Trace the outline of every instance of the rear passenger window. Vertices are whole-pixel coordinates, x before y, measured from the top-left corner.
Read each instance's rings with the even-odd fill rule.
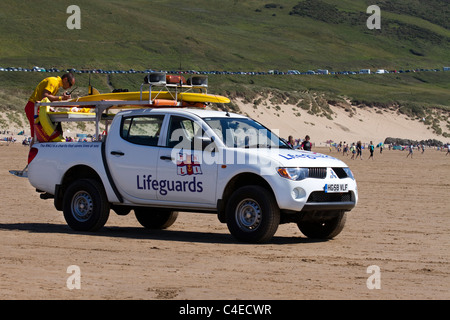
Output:
[[[125,140],[135,144],[151,146],[157,146],[164,115],[153,115],[151,116],[140,116],[125,118],[122,120],[121,129],[121,137]]]

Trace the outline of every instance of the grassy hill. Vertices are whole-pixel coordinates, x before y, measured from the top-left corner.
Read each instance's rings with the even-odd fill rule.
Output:
[[[447,0],[420,1],[416,0],[382,0],[377,3],[381,9],[381,30],[369,30],[366,26],[368,15],[365,10],[374,1],[362,0],[227,0],[194,0],[190,1],[172,0],[149,1],[145,0],[120,1],[116,0],[76,1],[81,10],[81,30],[69,30],[66,26],[68,1],[13,1],[1,1],[0,8],[0,41],[0,66],[40,66],[66,68],[139,68],[201,70],[236,70],[257,71],[297,69],[302,70],[322,68],[337,70],[368,68],[400,69],[405,68],[437,68],[450,61],[450,29],[448,19],[450,8]]]

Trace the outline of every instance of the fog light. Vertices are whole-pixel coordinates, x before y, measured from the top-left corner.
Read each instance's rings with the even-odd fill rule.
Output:
[[[297,187],[293,189],[292,193],[292,197],[296,200],[298,200],[302,198],[306,197],[306,192],[303,188],[299,187]]]

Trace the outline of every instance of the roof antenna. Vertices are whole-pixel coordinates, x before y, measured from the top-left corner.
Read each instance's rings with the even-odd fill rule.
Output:
[[[230,115],[227,109],[226,114],[227,115],[225,116],[230,117]]]
[[[88,91],[88,95],[96,95],[101,93],[97,90],[97,89],[92,86],[91,85],[91,73],[89,73],[89,78]]]
[[[91,84],[91,75],[89,72],[89,78],[88,91],[88,95],[92,95],[93,94]]]

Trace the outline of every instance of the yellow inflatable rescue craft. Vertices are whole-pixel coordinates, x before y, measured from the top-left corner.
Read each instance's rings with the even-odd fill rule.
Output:
[[[34,129],[35,127],[35,136],[39,142],[61,142],[65,141],[62,135],[63,133],[61,129],[60,125],[53,123],[48,115],[50,108],[49,106],[40,106],[39,109],[38,116],[35,120]],[[46,98],[41,102],[48,102],[50,101]],[[44,100],[47,99],[47,101]]]

